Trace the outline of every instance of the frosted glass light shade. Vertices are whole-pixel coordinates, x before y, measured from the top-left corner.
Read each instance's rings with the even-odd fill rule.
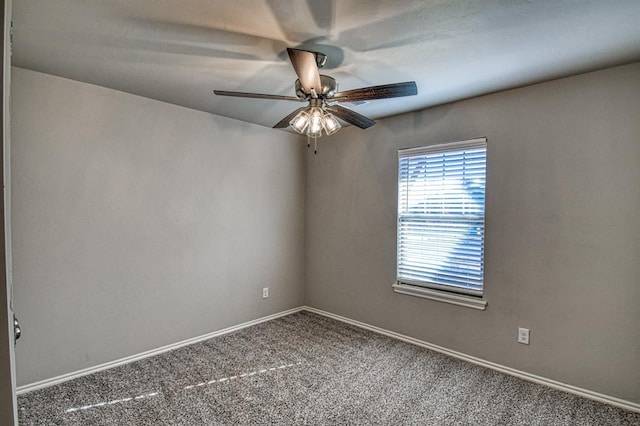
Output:
[[[290,122],[290,124],[295,131],[301,134],[305,134],[305,131],[308,125],[309,120],[308,119],[309,114],[307,110],[303,110],[296,115]]]
[[[314,138],[322,137],[323,119],[323,113],[321,109],[317,107],[311,107],[308,118],[308,122],[307,135]]]
[[[341,124],[339,122],[333,115],[329,113],[325,113],[323,117],[323,127],[327,135],[331,135],[336,132],[341,128]]]

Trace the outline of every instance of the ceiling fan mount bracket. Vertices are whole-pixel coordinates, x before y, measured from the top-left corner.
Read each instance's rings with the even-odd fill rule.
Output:
[[[327,59],[327,55],[323,53],[319,52],[311,52],[314,53],[317,66],[319,69],[323,68],[326,63]]]

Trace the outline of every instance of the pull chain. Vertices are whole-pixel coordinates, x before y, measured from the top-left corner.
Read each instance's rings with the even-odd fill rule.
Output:
[[[314,155],[318,154],[317,153],[317,137],[313,137],[314,143]],[[307,147],[310,148],[311,142],[311,136],[309,135],[307,135]]]

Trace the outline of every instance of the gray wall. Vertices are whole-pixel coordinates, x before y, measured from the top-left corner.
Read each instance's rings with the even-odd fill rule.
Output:
[[[18,385],[27,384],[135,354],[292,308],[303,304],[304,228],[304,145],[290,133],[268,129],[119,92],[14,67],[12,89],[12,198],[15,305],[24,332],[16,351]],[[270,299],[261,300],[261,287],[270,286]]]
[[[640,199],[640,64],[633,64],[385,119],[367,131],[347,128],[321,142],[318,156],[304,163],[304,144],[291,135],[134,96],[21,69],[13,69],[12,207],[15,303],[24,331],[16,354],[19,386],[131,355],[290,308],[306,304],[508,366],[640,404],[640,284],[640,226],[637,221]],[[395,275],[396,164],[398,148],[480,137],[489,137],[485,286],[489,307],[483,312],[391,292]],[[531,346],[516,343],[517,326],[531,328]],[[272,298],[262,301],[259,289],[270,285]]]
[[[382,120],[366,132],[352,128],[342,130],[321,146],[320,157],[308,162],[306,216],[306,304],[494,362],[640,404],[640,184],[640,63],[513,90]],[[486,311],[479,311],[391,292],[395,273],[396,240],[397,148],[476,138],[488,136],[488,175],[486,209]],[[517,326],[531,328],[531,344],[526,346],[516,343]]]

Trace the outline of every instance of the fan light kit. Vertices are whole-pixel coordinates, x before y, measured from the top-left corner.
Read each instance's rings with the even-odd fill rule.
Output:
[[[342,127],[338,120],[329,112],[324,109],[324,105],[316,106],[317,102],[312,101],[310,106],[298,112],[295,116],[289,123],[294,130],[301,134],[305,134],[312,138],[317,138],[322,136],[323,129],[328,136],[336,132]]]
[[[323,131],[328,135],[332,135],[342,127],[338,119],[363,129],[372,126],[375,122],[367,117],[337,104],[343,102],[354,102],[417,95],[417,87],[415,81],[374,86],[340,92],[337,91],[337,82],[332,77],[320,74],[319,70],[326,62],[326,54],[291,48],[287,48],[288,55],[298,78],[295,83],[296,97],[276,95],[214,90],[215,95],[237,97],[308,102],[308,106],[299,108],[288,115],[275,125],[274,128],[285,128],[291,126],[295,131],[308,137],[308,147],[312,137],[316,143],[317,153],[317,138],[321,137]]]

